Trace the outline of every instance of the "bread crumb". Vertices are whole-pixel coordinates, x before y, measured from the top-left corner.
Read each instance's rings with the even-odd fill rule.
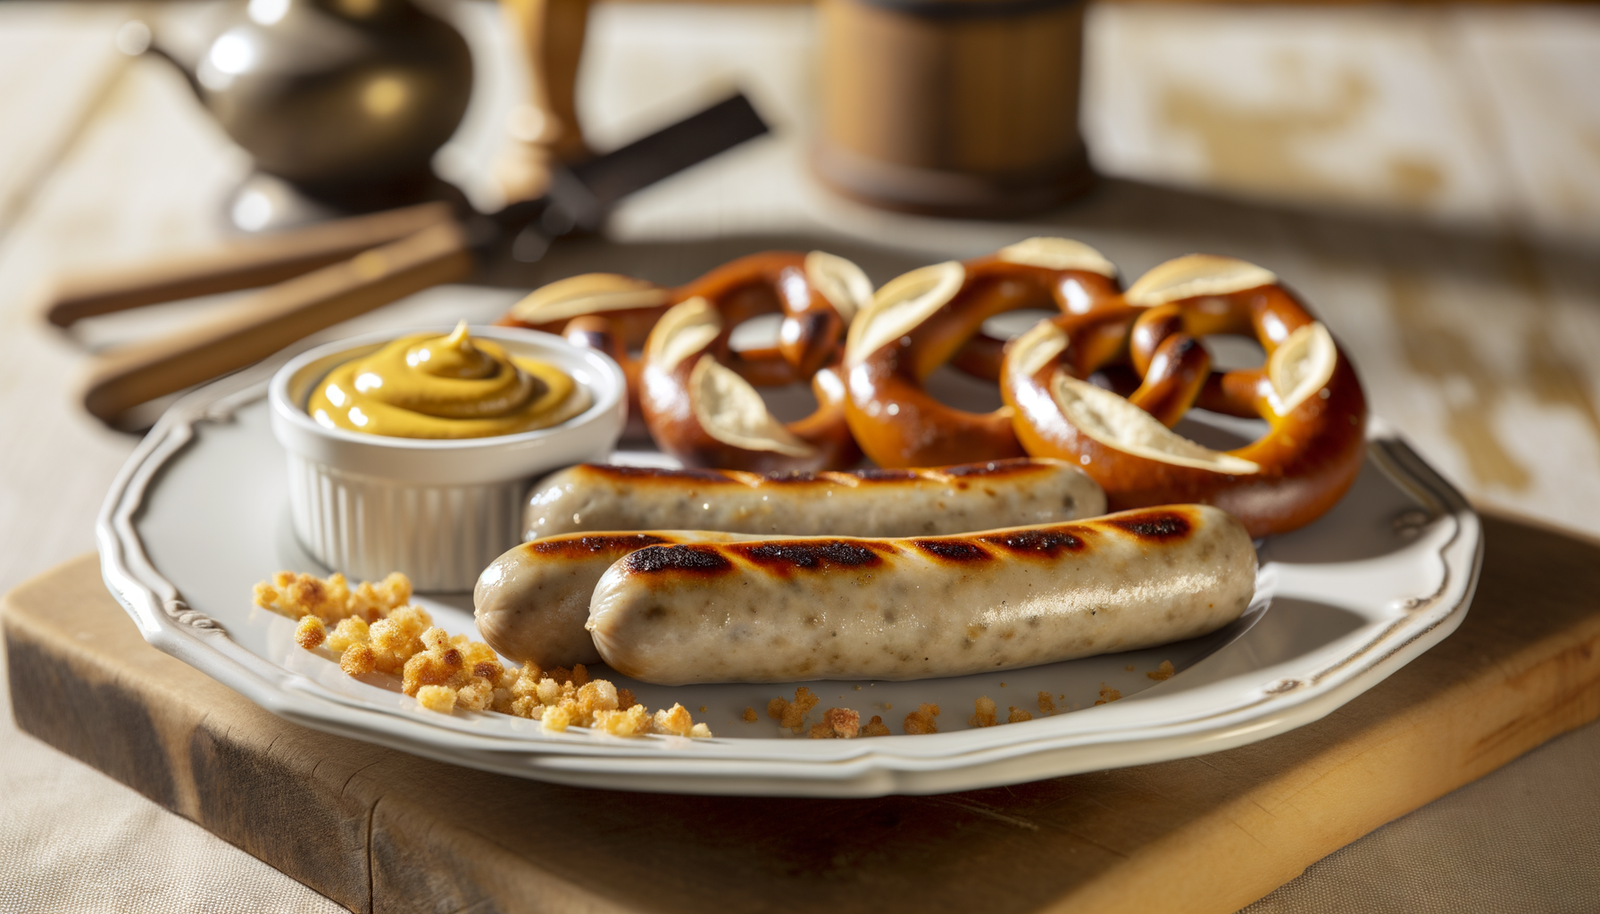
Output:
[[[1032,714],[1014,706],[1009,707],[1008,723],[1017,723],[1032,720]]]
[[[756,722],[759,718],[757,713],[753,707],[747,707],[743,714],[743,720],[746,722]]]
[[[1101,705],[1118,700],[1123,697],[1120,691],[1107,685],[1103,682],[1099,691],[1099,699],[1095,701],[1094,705]]]
[[[374,649],[377,671],[400,675],[406,661],[426,648],[421,639],[422,633],[433,626],[429,613],[419,607],[401,606],[390,611],[388,615],[373,622],[369,628],[368,641]]]
[[[479,711],[489,710],[495,691],[491,683],[487,679],[477,678],[456,690],[457,704],[466,710]]]
[[[409,695],[417,695],[420,687],[451,684],[459,687],[467,682],[453,682],[465,667],[465,659],[461,651],[452,645],[447,633],[436,627],[429,627],[417,638],[424,647],[404,660],[402,668],[402,690]]]
[[[919,705],[917,710],[907,715],[903,723],[903,729],[908,734],[929,734],[938,732],[937,724],[935,719],[941,712],[938,705],[925,703]]]
[[[1157,669],[1146,673],[1146,675],[1149,679],[1157,681],[1165,681],[1175,674],[1175,669],[1170,660],[1164,660]]]
[[[707,709],[707,705],[702,705],[698,708],[700,713],[706,713]]]
[[[986,696],[975,700],[975,712],[968,722],[969,726],[976,727],[992,727],[998,723],[996,703]]]
[[[317,616],[325,623],[337,622],[348,617],[356,617],[371,622],[408,603],[412,593],[411,583],[405,575],[396,573],[375,584],[364,582],[351,591],[344,576],[336,573],[324,581],[312,575],[281,571],[269,582],[259,582],[253,588],[254,604],[298,620],[309,614]]]
[[[891,731],[884,723],[881,716],[874,715],[867,724],[862,727],[862,735],[867,736],[886,736],[891,735]]]
[[[1046,691],[1040,691],[1038,694],[1038,707],[1040,712],[1048,716],[1056,714],[1056,707],[1053,699],[1050,693]]]
[[[434,685],[423,687],[416,696],[420,705],[428,710],[443,713],[451,713],[457,701],[457,694],[456,690],[441,686]]]
[[[858,684],[853,686],[853,690],[858,691],[862,690],[863,687]]]
[[[323,643],[326,637],[326,630],[322,619],[314,615],[303,616],[295,629],[294,638],[297,644],[304,649],[309,650],[315,649]]]
[[[680,736],[687,736],[693,724],[690,714],[681,704],[675,703],[671,709],[658,710],[654,715],[653,724],[658,731]]]
[[[538,699],[541,704],[548,705],[560,704],[564,691],[562,684],[551,678],[541,678],[534,687],[531,694]],[[570,681],[566,685],[566,691],[573,691]]]
[[[627,737],[648,733],[653,721],[642,705],[636,704],[627,709],[601,710],[594,714],[594,728],[614,736]]]
[[[342,653],[340,661],[341,670],[348,676],[355,677],[373,672],[376,666],[376,655],[371,646],[365,642],[350,644]]]
[[[999,687],[1003,688],[1007,687],[1007,683],[1003,682],[999,682]]]
[[[770,701],[767,708],[768,715],[779,721],[781,725],[797,735],[803,730],[803,719],[819,702],[819,698],[807,688],[802,686],[796,689],[794,701],[790,702],[782,698],[775,698]]]
[[[295,630],[296,643],[309,650],[323,645],[338,654],[341,671],[353,677],[379,672],[401,677],[401,689],[424,709],[447,714],[455,710],[492,711],[538,721],[554,733],[576,725],[617,736],[643,736],[654,732],[708,739],[713,734],[707,724],[695,723],[681,704],[652,716],[628,689],[618,689],[610,681],[592,679],[583,664],[544,671],[531,661],[513,669],[504,666],[489,645],[439,629],[423,608],[406,604],[412,594],[409,578],[393,573],[376,585],[365,581],[352,590],[338,573],[327,579],[281,571],[270,581],[254,585],[255,604],[299,620]],[[805,711],[817,702],[813,695]]]
[[[1136,671],[1136,667],[1132,664],[1127,664],[1124,669],[1128,672],[1132,672]]]
[[[542,720],[543,727],[554,732],[563,732],[572,724],[573,714],[565,706],[546,706],[543,711]]]
[[[593,680],[578,689],[575,698],[581,714],[592,719],[602,712],[610,712],[618,710],[618,695],[615,686],[607,680]]]
[[[815,725],[810,729],[809,735],[811,739],[828,738],[854,738],[859,734],[861,729],[859,713],[851,709],[832,708],[825,710],[823,722]]]
[[[580,688],[590,681],[586,667],[582,664],[576,664],[570,670],[563,667],[557,667],[544,674],[559,685],[565,685],[569,684],[575,688]]]
[[[342,654],[350,645],[367,641],[369,636],[369,626],[364,619],[357,617],[348,617],[339,621],[333,631],[327,635],[326,645],[330,651]]]

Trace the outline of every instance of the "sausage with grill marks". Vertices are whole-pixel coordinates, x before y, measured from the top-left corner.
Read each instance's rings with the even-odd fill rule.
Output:
[[[594,587],[609,566],[634,551],[651,546],[693,542],[712,543],[756,538],[737,534],[703,531],[647,531],[618,533],[575,534],[545,538],[516,546],[496,559],[481,573],[474,590],[475,622],[482,638],[499,653],[517,662],[532,661],[545,668],[601,661],[585,626]]]
[[[1105,495],[1087,474],[1068,462],[1051,459],[1014,459],[936,468],[764,474],[723,470],[679,470],[584,464],[561,471],[534,485],[525,514],[525,535],[528,539],[589,530],[712,530],[780,536],[841,535],[873,537],[935,535],[1081,519],[1105,512]]]
[[[612,564],[594,590],[587,626],[600,655],[612,669],[642,681],[666,685],[706,682],[779,682],[824,679],[909,680],[1003,670],[1156,645],[1206,634],[1239,617],[1253,599],[1257,561],[1250,537],[1236,518],[1210,506],[1178,505],[1124,512],[1085,522],[1006,529],[975,534],[905,539],[815,538],[649,546]]]

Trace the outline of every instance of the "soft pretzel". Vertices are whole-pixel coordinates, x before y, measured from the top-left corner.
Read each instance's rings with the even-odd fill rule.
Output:
[[[730,355],[729,362],[740,374],[760,384],[779,384],[810,377],[832,355],[843,327],[870,298],[872,285],[858,266],[843,258],[820,251],[809,252],[764,252],[734,260],[681,287],[671,288],[610,272],[583,274],[547,284],[516,303],[498,323],[565,335],[568,341],[604,352],[619,363],[627,376],[631,416],[640,417],[639,390],[640,361],[632,355],[640,351],[658,320],[674,305],[699,297],[716,303],[731,327],[756,314],[783,312],[779,346]]]
[[[608,273],[589,273],[563,279],[543,286],[517,302],[496,323],[503,326],[521,327],[562,335],[571,343],[604,352],[618,363],[627,378],[629,435],[644,433],[637,396],[639,365],[631,354],[641,347],[655,323],[672,305],[672,290],[632,277]]]
[[[1122,306],[1042,322],[1012,342],[1001,369],[1002,396],[1012,409],[1016,434],[1029,455],[1074,460],[1106,490],[1111,510],[1190,502],[1212,504],[1238,516],[1254,537],[1302,527],[1329,509],[1351,485],[1363,461],[1366,406],[1359,380],[1329,333],[1266,269],[1231,258],[1192,254],[1155,267],[1128,289]],[[1271,426],[1267,434],[1247,446],[1225,452],[1213,451],[1170,430],[1191,405],[1239,416],[1261,417]],[[1269,356],[1262,368],[1215,372],[1198,338],[1210,334],[1254,335]],[[1143,381],[1127,399],[1085,381],[1091,372],[1125,358]]]
[[[1057,238],[1034,238],[1003,249],[993,255],[963,263],[951,261],[914,270],[885,285],[849,329],[843,365],[848,395],[843,410],[854,438],[870,458],[883,467],[931,466],[1023,456],[1008,408],[984,415],[961,411],[938,402],[923,389],[924,378],[965,348],[969,370],[982,375],[985,356],[980,330],[985,319],[1009,311],[1045,308],[1071,313],[1088,312],[1118,296],[1117,269],[1098,252],[1078,242]]]
[[[732,263],[679,290],[689,296],[662,316],[647,339],[641,361],[639,392],[641,411],[657,445],[691,466],[765,471],[838,469],[854,465],[861,457],[843,417],[843,379],[823,362],[834,358],[856,305],[870,296],[870,284],[856,266],[840,258],[814,252],[801,263],[799,255],[759,255]],[[754,387],[783,385],[809,379],[820,406],[811,416],[785,426],[772,416]],[[747,318],[781,309],[784,316],[774,349],[737,352],[730,345],[731,330]]]

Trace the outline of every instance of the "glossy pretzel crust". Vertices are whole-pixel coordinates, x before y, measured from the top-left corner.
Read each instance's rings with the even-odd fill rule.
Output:
[[[970,413],[945,405],[929,395],[922,384],[930,373],[960,355],[969,373],[985,374],[993,354],[981,335],[982,322],[996,315],[1016,310],[1089,308],[1116,298],[1120,290],[1114,278],[1085,270],[1060,270],[1006,261],[995,255],[963,263],[963,283],[952,298],[907,333],[868,352],[847,354],[845,365],[847,395],[843,409],[851,432],[867,456],[884,467],[912,467],[971,462],[1024,456],[1008,408],[985,414]]]
[[[1075,461],[1105,489],[1111,511],[1182,502],[1212,504],[1240,517],[1253,537],[1284,532],[1306,525],[1333,507],[1353,482],[1363,462],[1367,407],[1362,388],[1345,354],[1335,346],[1336,359],[1326,382],[1283,415],[1277,411],[1278,396],[1265,367],[1214,373],[1196,338],[1215,333],[1252,334],[1270,355],[1295,332],[1315,320],[1287,290],[1273,283],[1219,295],[1198,295],[1143,308],[1119,304],[1093,314],[1058,318],[1052,322],[1070,341],[1056,356],[1039,365],[1023,365],[1009,356],[1002,370],[1002,395],[1014,411],[1015,433],[1028,454]],[[1051,389],[1058,371],[1079,379],[1119,362],[1143,374],[1143,383],[1129,398],[1171,427],[1192,404],[1227,414],[1265,419],[1271,429],[1257,441],[1226,454],[1259,466],[1258,472],[1236,474],[1155,459],[1112,447],[1086,433],[1067,418]]]

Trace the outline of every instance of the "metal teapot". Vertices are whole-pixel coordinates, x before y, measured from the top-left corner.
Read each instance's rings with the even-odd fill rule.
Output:
[[[466,42],[453,27],[407,0],[250,0],[237,9],[186,75],[199,97],[229,135],[253,156],[260,171],[285,179],[307,195],[344,208],[367,209],[420,197],[432,182],[431,156],[454,132],[466,110],[472,86],[472,61]],[[154,46],[153,50],[172,61],[173,56]]]

